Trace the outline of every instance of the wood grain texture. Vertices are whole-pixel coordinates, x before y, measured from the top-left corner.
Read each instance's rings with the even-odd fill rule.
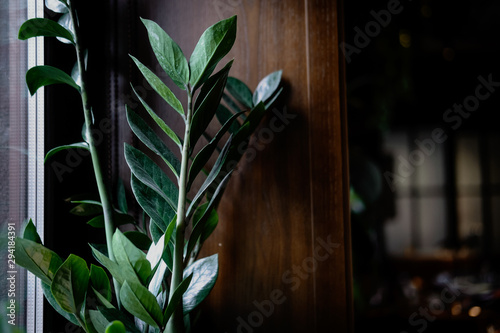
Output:
[[[339,4],[335,1],[276,1],[236,0],[198,1],[166,1],[160,5],[143,1],[138,8],[140,16],[154,20],[161,25],[189,56],[202,32],[218,20],[238,14],[237,42],[226,59],[236,59],[230,74],[239,78],[254,89],[261,78],[273,71],[282,69],[287,97],[267,117],[253,139],[230,182],[220,207],[220,221],[216,231],[205,245],[203,255],[219,253],[220,265],[219,279],[211,295],[204,304],[198,332],[352,332],[351,276],[348,192],[346,116],[344,102],[344,81],[339,51]],[[145,40],[139,42],[143,63],[155,63]]]

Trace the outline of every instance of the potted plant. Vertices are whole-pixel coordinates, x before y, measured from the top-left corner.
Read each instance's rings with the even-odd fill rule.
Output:
[[[144,237],[138,238],[120,230],[119,226],[125,223],[138,226],[122,206],[114,207],[102,173],[97,147],[91,134],[95,122],[88,96],[87,82],[86,53],[81,46],[77,12],[71,0],[56,0],[45,3],[49,9],[61,15],[59,21],[43,18],[27,20],[19,30],[19,39],[43,36],[56,38],[75,47],[76,63],[71,75],[55,67],[41,66],[30,68],[25,76],[31,95],[40,87],[52,84],[68,84],[80,94],[85,122],[82,133],[83,141],[51,149],[45,159],[62,150],[76,148],[89,150],[100,200],[80,200],[76,202],[79,211],[91,211],[95,216],[88,222],[91,226],[104,228],[106,245],[90,244],[97,263],[88,264],[81,256],[70,254],[65,260],[43,245],[32,221],[26,225],[23,237],[16,239],[16,263],[30,271],[41,280],[45,297],[55,310],[86,332],[189,332],[193,322],[193,312],[209,293],[216,282],[218,271],[217,254],[199,259],[200,249],[218,224],[217,208],[231,174],[245,151],[250,137],[280,92],[281,70],[264,77],[253,93],[241,80],[229,76],[232,60],[214,73],[217,66],[230,50],[236,37],[237,16],[220,21],[205,30],[188,60],[181,49],[158,24],[142,18],[153,51],[162,68],[185,95],[187,106],[183,106],[179,99],[155,73],[133,56],[132,60],[150,85],[184,123],[184,134],[178,134],[137,94],[138,99],[155,124],[154,129],[137,113],[126,105],[125,111],[131,129],[147,148],[147,152],[125,143],[125,157],[132,174],[130,185],[135,198],[147,217],[147,228],[136,228]],[[221,125],[215,135],[207,134],[207,127],[215,117]],[[159,166],[149,155],[155,153],[164,164]],[[193,185],[197,179],[203,184],[194,191]],[[172,145],[178,148],[178,153],[169,149]],[[215,158],[213,165],[208,167],[210,158]],[[158,134],[168,136],[167,143]],[[188,192],[196,195],[188,198]],[[199,140],[205,138],[205,145]]]

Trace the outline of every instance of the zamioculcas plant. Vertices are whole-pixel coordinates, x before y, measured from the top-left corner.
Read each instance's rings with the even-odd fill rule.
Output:
[[[77,60],[73,74],[69,75],[57,68],[45,66],[31,68],[26,75],[27,85],[32,95],[41,87],[57,83],[68,84],[80,94],[85,120],[82,142],[55,148],[49,151],[46,158],[63,149],[81,148],[90,150],[100,200],[79,200],[74,210],[78,215],[95,216],[88,222],[91,227],[105,228],[106,246],[91,244],[93,256],[103,267],[91,263],[72,253],[65,260],[44,246],[31,219],[25,228],[23,237],[16,240],[17,263],[30,271],[41,280],[45,297],[55,310],[86,332],[93,333],[132,332],[189,332],[194,321],[194,311],[213,288],[218,274],[217,254],[198,259],[201,247],[216,227],[218,221],[217,208],[231,174],[247,148],[249,139],[280,92],[281,71],[272,73],[262,80],[253,93],[242,81],[228,76],[233,60],[214,73],[216,67],[231,49],[236,36],[236,16],[220,21],[204,32],[188,61],[179,47],[156,22],[143,19],[151,46],[161,66],[176,85],[185,91],[186,108],[159,77],[132,55],[139,70],[151,86],[184,122],[184,133],[179,135],[137,94],[138,99],[155,124],[155,130],[137,113],[126,105],[125,111],[131,129],[150,151],[146,153],[125,143],[125,156],[132,173],[131,188],[147,219],[147,227],[139,226],[127,213],[126,202],[119,200],[118,208],[113,207],[103,179],[96,148],[91,135],[93,117],[87,94],[85,54],[81,47],[77,14],[70,0],[47,0],[48,8],[62,15],[58,22],[47,19],[30,19],[20,27],[19,38],[24,39],[41,36],[55,37],[74,46]],[[122,232],[117,226],[128,222],[137,229],[132,232]],[[221,125],[216,131],[207,128],[215,117]],[[155,153],[165,165],[159,166],[148,154]],[[157,133],[168,135],[165,143]],[[179,151],[171,151],[168,146],[177,146]],[[202,183],[196,190],[194,183]]]

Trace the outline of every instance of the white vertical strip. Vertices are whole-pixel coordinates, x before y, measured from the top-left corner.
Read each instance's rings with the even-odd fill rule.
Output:
[[[32,218],[43,241],[44,214],[43,216],[44,184],[43,160],[44,148],[44,91],[42,87],[33,97],[29,97],[28,104],[28,113],[27,117],[28,123],[27,129],[28,153],[28,181],[27,188],[28,216]],[[43,292],[41,288],[41,282],[36,279],[31,273],[27,273],[27,307],[26,311],[27,329],[27,333],[43,333]],[[39,65],[43,65],[44,61],[44,57],[43,38],[32,38],[28,40],[28,50],[27,54],[28,68]],[[43,17],[44,5],[44,0],[27,0],[27,19],[39,17]]]

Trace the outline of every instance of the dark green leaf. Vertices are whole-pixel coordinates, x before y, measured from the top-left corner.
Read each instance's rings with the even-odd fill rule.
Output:
[[[191,71],[190,82],[192,87],[195,89],[205,82],[214,70],[219,61],[229,52],[233,45],[236,37],[237,20],[235,15],[233,17],[223,20],[206,29],[200,38],[190,58],[189,63]]]
[[[253,107],[252,98],[252,93],[250,89],[240,80],[236,78],[232,77],[228,77],[227,84],[226,88],[228,91],[236,100],[249,109]]]
[[[140,96],[135,90],[132,86],[132,88],[139,100],[152,118],[161,129],[176,143],[179,148],[183,147],[179,138],[175,132],[164,122],[164,120],[159,117],[151,108]]]
[[[85,300],[85,296],[89,280],[89,275],[90,273],[85,260],[71,253],[64,263],[59,268],[54,277],[51,287],[52,294],[57,302],[64,311],[78,315]]]
[[[137,275],[142,283],[146,283],[151,272],[151,264],[147,259],[145,253],[138,248],[118,229],[116,229],[112,239],[112,244],[115,260],[121,268],[130,266]]]
[[[229,120],[233,118],[234,114],[222,104],[219,104],[219,105],[216,112],[216,116],[218,120],[221,125],[225,125]],[[230,126],[227,130],[231,133],[235,133],[240,127],[240,123],[237,121],[231,121]],[[242,112],[237,115],[245,114]]]
[[[149,187],[144,184],[133,175],[131,176],[131,187],[134,195],[137,201],[146,214],[151,218],[152,222],[160,231],[160,235],[164,233],[168,225],[175,213],[174,209],[171,206],[163,197]],[[154,232],[156,228],[151,227],[152,232]]]
[[[67,74],[61,70],[57,68],[50,66],[44,65],[46,66],[37,66],[30,68],[27,72],[26,77],[26,81],[31,95],[34,95],[39,88],[45,86],[55,84],[66,84],[74,88],[80,93],[80,88],[72,78]]]
[[[202,88],[196,100],[193,118],[191,125],[190,138],[190,142],[191,148],[194,148],[199,138],[205,131],[214,116],[221,99],[227,79],[228,74],[233,62],[232,59],[225,67],[208,79],[206,84]]]
[[[45,297],[48,302],[52,307],[55,310],[61,315],[68,320],[74,324],[78,326],[80,325],[77,319],[74,314],[69,313],[62,309],[60,305],[57,302],[52,294],[51,290],[50,285],[46,284],[47,283],[42,282],[42,290]]]
[[[202,235],[207,233],[207,228],[214,228],[214,225],[207,226],[206,223],[212,214],[212,210],[218,206],[226,185],[229,180],[232,173],[231,169],[225,176],[219,184],[216,189],[211,196],[206,209],[204,213],[196,225],[193,229],[188,242],[186,253],[186,257],[188,257],[199,241]]]
[[[128,144],[125,144],[125,159],[135,177],[147,186],[156,192],[166,200],[175,211],[177,209],[178,197],[178,190],[176,186],[165,174],[162,169],[145,154],[144,153]]]
[[[82,149],[89,150],[89,146],[87,142],[78,142],[80,143],[76,143],[67,145],[60,146],[52,149],[46,154],[44,162],[46,162],[48,158],[49,158],[56,153],[63,150],[72,149]]]
[[[235,103],[231,97],[225,93],[224,93],[222,97],[222,99],[232,111],[234,113],[239,113],[242,111],[239,106]],[[242,114],[242,118],[244,118],[244,114]]]
[[[139,319],[156,328],[162,327],[163,321],[163,315],[155,296],[145,287],[137,283],[125,281],[120,291],[120,298],[125,309]]]
[[[97,331],[97,332],[101,333],[105,332],[107,326],[110,322],[109,320],[105,318],[103,314],[98,310],[89,310],[89,313],[90,319],[94,327]]]
[[[263,79],[259,83],[253,95],[253,104],[256,105],[260,102],[265,102],[269,99],[279,86],[281,80],[282,70],[278,70],[268,75]]]
[[[143,119],[134,112],[127,106],[126,109],[127,119],[130,127],[137,137],[150,149],[155,153],[161,157],[173,172],[178,179],[179,176],[181,163],[178,159],[158,136],[149,126]]]
[[[95,265],[91,263],[90,275],[90,279],[92,287],[103,296],[110,302],[112,301],[112,292],[109,278],[103,268]]]
[[[145,234],[141,232],[137,231],[127,231],[123,233],[135,246],[141,250],[148,250],[152,243],[150,238]]]
[[[193,275],[189,288],[186,291],[183,296],[183,306],[185,314],[190,312],[196,308],[208,295],[214,286],[218,276],[218,255],[214,253],[214,255],[198,260],[184,270],[184,276]]]
[[[51,285],[55,274],[63,262],[61,258],[56,253],[33,241],[16,237],[16,263],[25,268],[42,280],[46,284]]]
[[[132,56],[131,57],[136,64],[138,68],[151,86],[171,107],[184,117],[183,107],[181,103],[168,87],[149,69],[144,65],[137,59]]]
[[[158,226],[153,220],[154,219],[150,219],[149,229],[151,234],[152,240],[157,243],[163,234],[165,232],[161,230]]]
[[[121,178],[119,178],[117,184],[117,197],[118,207],[121,213],[127,213],[128,211],[128,207],[125,188],[124,184]]]
[[[189,70],[188,63],[182,51],[179,47],[163,29],[156,23],[150,20],[145,19],[141,19],[147,30],[148,31],[149,41],[159,63],[163,69],[180,89],[185,89],[189,81]]]
[[[42,242],[40,237],[37,231],[36,227],[32,221],[32,219],[30,219],[24,230],[23,237],[24,239],[29,240],[42,245]]]
[[[56,13],[65,13],[69,11],[66,1],[54,0],[45,0],[45,6],[52,11]]]
[[[239,114],[235,114],[230,118],[226,122],[220,129],[217,133],[215,137],[206,145],[201,149],[195,157],[190,167],[188,183],[187,188],[189,189],[197,176],[206,164],[212,155],[214,151],[217,147],[218,143],[222,137],[227,131],[233,122],[235,122]]]
[[[135,222],[134,218],[130,215],[126,214],[124,214],[114,211],[112,215],[113,222],[114,226],[119,226],[129,224],[134,224]],[[104,215],[98,215],[87,222],[87,224],[93,227],[98,228],[104,228],[105,226]]]
[[[74,43],[74,39],[72,33],[66,29],[58,23],[52,20],[45,18],[34,18],[26,21],[22,24],[19,30],[18,37],[21,40],[25,40],[34,37],[38,37],[42,36],[47,37],[60,37],[64,38],[68,40],[72,43]]]
[[[111,322],[114,320],[119,320],[125,325],[127,333],[140,333],[140,332],[136,327],[134,322],[130,319],[126,315],[124,312],[114,308],[103,308],[99,307],[98,309],[101,315],[109,321],[107,322]]]
[[[131,265],[129,264],[120,265],[110,259],[100,251],[94,246],[90,245],[94,256],[100,264],[101,264],[105,267],[116,280],[120,285],[124,283],[125,280],[131,281],[135,281],[140,284],[140,281]]]
[[[231,146],[232,138],[230,137],[223,148],[210,172],[193,199],[190,204],[187,211],[187,216],[190,216],[194,209],[198,204],[200,200],[204,195],[210,186],[211,187],[216,188],[216,181],[219,176],[221,169],[225,163],[226,158],[230,147]]]
[[[184,292],[187,290],[191,282],[193,276],[192,274],[188,276],[184,278],[184,279],[178,286],[175,290],[170,298],[166,309],[165,310],[163,317],[164,322],[162,323],[166,324],[177,307],[180,303],[182,301]]]
[[[264,104],[260,101],[251,111],[246,120],[242,125],[238,131],[234,134],[231,147],[228,153],[228,157],[226,159],[225,164],[222,168],[221,175],[223,175],[236,167],[237,164],[245,152],[247,148],[250,137],[260,123],[265,114]]]
[[[99,214],[102,214],[103,212],[102,204],[98,202],[93,202],[89,201],[87,202],[77,201],[72,202],[74,203],[83,202],[78,205],[74,207],[70,210],[70,213],[79,216],[91,216]]]

